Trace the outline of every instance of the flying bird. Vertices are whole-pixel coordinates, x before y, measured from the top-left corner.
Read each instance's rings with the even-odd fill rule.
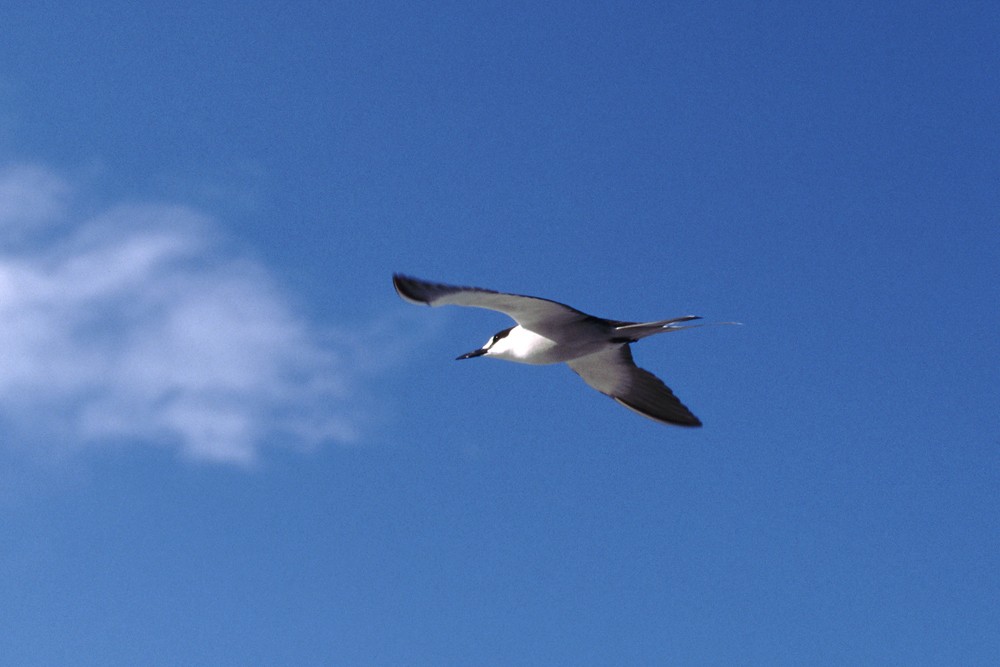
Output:
[[[662,423],[693,427],[702,426],[701,422],[659,378],[635,365],[629,344],[649,336],[702,325],[685,323],[702,318],[692,315],[651,322],[630,322],[605,319],[586,314],[567,305],[543,298],[504,293],[475,287],[462,287],[430,282],[395,273],[392,281],[398,294],[408,302],[432,306],[453,305],[475,307],[498,311],[511,317],[517,324],[493,335],[482,347],[457,357],[458,360],[487,356],[514,362],[539,365],[565,363],[591,387],[641,415]]]

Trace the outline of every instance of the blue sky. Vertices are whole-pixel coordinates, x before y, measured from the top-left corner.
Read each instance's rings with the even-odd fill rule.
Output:
[[[431,8],[412,4],[39,3],[0,10],[0,585],[4,659],[18,665],[608,665],[997,664],[1000,660],[1000,342],[1000,52],[996,3],[833,3],[452,3]],[[642,321],[694,313],[747,326],[695,329],[637,343],[636,361],[663,378],[706,426],[676,429],[642,419],[588,388],[566,368],[451,360],[509,324],[489,311],[415,308],[396,297],[391,272],[553,298],[601,316]]]

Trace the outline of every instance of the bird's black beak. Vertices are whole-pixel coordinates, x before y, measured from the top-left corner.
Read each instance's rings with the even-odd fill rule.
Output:
[[[481,348],[471,352],[461,355],[455,359],[458,360],[462,360],[476,357],[484,355],[488,350]]]

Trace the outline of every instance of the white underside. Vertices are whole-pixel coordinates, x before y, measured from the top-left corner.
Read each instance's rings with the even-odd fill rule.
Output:
[[[609,346],[606,337],[597,337],[589,339],[583,339],[569,343],[559,343],[516,325],[510,333],[488,349],[486,356],[519,363],[542,365],[560,363],[592,354]]]

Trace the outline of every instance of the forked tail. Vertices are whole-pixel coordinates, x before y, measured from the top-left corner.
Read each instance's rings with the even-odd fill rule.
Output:
[[[622,338],[633,342],[652,335],[673,331],[712,325],[741,325],[741,322],[716,322],[692,324],[683,324],[681,323],[702,319],[700,316],[689,315],[676,318],[652,322],[623,324],[615,327],[615,331],[620,333]]]

